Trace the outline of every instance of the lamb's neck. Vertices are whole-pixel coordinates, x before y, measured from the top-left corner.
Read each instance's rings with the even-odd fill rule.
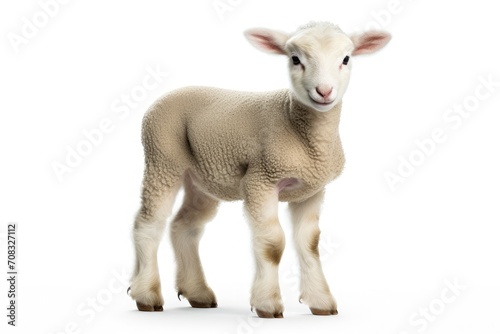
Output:
[[[288,118],[291,125],[294,130],[307,146],[314,149],[324,149],[325,145],[330,147],[339,141],[339,135],[338,130],[340,118],[341,101],[330,110],[326,112],[321,112],[311,109],[300,102],[290,93],[289,97]]]

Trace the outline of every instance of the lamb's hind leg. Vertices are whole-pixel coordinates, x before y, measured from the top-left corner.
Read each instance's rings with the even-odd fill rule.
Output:
[[[319,257],[318,247],[320,232],[318,224],[320,207],[323,199],[324,193],[322,191],[303,202],[297,203],[290,203],[289,206],[291,212],[294,231],[294,238],[301,269],[300,300],[309,306],[312,313],[316,315],[332,315],[337,314],[337,308],[336,303],[331,294],[327,283],[323,273]]]
[[[170,215],[172,206],[176,195],[180,186],[180,176],[171,174],[165,175],[169,171],[163,166],[157,166],[150,162],[146,167],[143,183],[142,196],[142,205],[136,217],[133,232],[136,255],[136,262],[135,269],[130,288],[130,295],[136,302],[137,306],[140,311],[162,311],[164,301],[161,292],[161,287],[157,261],[157,250],[163,234],[167,217]]]
[[[182,295],[187,298],[192,307],[201,308],[210,308],[217,307],[216,297],[211,288],[207,285],[201,264],[199,253],[199,243],[202,236],[205,224],[214,217],[217,210],[218,201],[208,196],[200,191],[193,182],[189,173],[186,173],[184,183],[185,195],[183,204],[171,225],[170,235],[176,258],[177,266],[176,284],[179,296]]]

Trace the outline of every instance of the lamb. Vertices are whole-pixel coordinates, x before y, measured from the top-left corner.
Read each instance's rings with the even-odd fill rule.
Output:
[[[136,217],[133,230],[136,255],[135,271],[131,280],[130,293],[140,311],[162,311],[164,302],[161,292],[157,260],[157,250],[176,195],[182,185],[185,192],[183,203],[170,226],[170,236],[177,264],[176,285],[179,296],[184,296],[195,309],[217,307],[216,296],[205,280],[198,249],[205,224],[215,216],[219,202],[241,200],[252,231],[256,271],[251,292],[250,305],[260,318],[282,318],[284,309],[279,288],[278,267],[285,245],[284,233],[278,219],[278,202],[288,202],[292,219],[294,240],[301,268],[300,301],[308,306],[313,315],[337,315],[337,307],[322,270],[318,249],[320,230],[318,224],[325,186],[340,174],[344,165],[344,156],[338,130],[342,99],[350,78],[351,56],[373,53],[386,45],[392,36],[384,31],[371,31],[349,36],[333,23],[313,22],[290,34],[268,29],[257,28],[246,31],[245,36],[256,48],[269,53],[284,55],[288,58],[291,88],[269,92],[244,92],[204,87],[189,87],[176,90],[159,99],[150,108],[143,119],[142,138],[145,155],[145,168],[140,209]]]

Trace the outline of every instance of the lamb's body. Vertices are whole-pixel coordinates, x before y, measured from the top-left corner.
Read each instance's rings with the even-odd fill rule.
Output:
[[[204,87],[189,87],[172,92],[155,103],[146,115],[143,124],[143,138],[145,149],[146,161],[162,158],[169,171],[163,177],[173,184],[179,177],[175,175],[188,171],[203,192],[218,199],[227,201],[244,199],[243,184],[246,178],[261,179],[262,184],[274,183],[279,191],[279,201],[302,201],[316,193],[327,183],[340,174],[344,163],[344,157],[338,133],[338,126],[341,106],[337,105],[330,113],[312,113],[292,97],[289,90],[258,93],[233,91]]]
[[[205,87],[191,87],[174,91],[157,101],[146,114],[143,124],[143,140],[146,166],[144,176],[141,208],[135,220],[134,235],[137,259],[130,292],[141,311],[160,311],[163,304],[157,262],[157,249],[177,192],[182,185],[185,191],[184,203],[171,224],[170,232],[177,263],[176,283],[179,295],[183,295],[193,307],[217,307],[215,294],[206,283],[197,248],[205,225],[214,216],[220,200],[242,200],[252,230],[256,272],[251,294],[251,305],[260,317],[282,317],[283,307],[279,286],[278,267],[285,244],[284,234],[278,219],[278,201],[289,202],[295,244],[301,268],[300,300],[316,315],[337,314],[337,307],[322,271],[318,248],[320,232],[318,222],[325,186],[342,172],[344,158],[338,131],[342,97],[349,81],[349,56],[373,52],[387,43],[389,35],[379,32],[370,32],[350,38],[337,27],[328,23],[306,25],[293,35],[262,29],[248,31],[247,36],[252,43],[263,50],[289,56],[292,89],[261,93],[241,92]]]

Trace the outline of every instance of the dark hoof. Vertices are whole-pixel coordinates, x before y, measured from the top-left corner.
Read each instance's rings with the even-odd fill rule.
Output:
[[[335,309],[329,310],[323,310],[314,308],[310,308],[311,311],[313,315],[327,316],[330,315],[337,315],[338,313],[339,312]]]
[[[273,313],[262,311],[258,309],[256,309],[256,312],[259,318],[283,318],[283,314],[282,312],[273,314]]]
[[[155,312],[163,311],[163,306],[161,305],[156,305],[154,306],[150,305],[146,305],[139,302],[136,302],[137,307],[139,311],[151,312]]]
[[[218,305],[216,301],[208,302],[200,302],[196,301],[188,300],[190,304],[193,308],[217,308]]]

